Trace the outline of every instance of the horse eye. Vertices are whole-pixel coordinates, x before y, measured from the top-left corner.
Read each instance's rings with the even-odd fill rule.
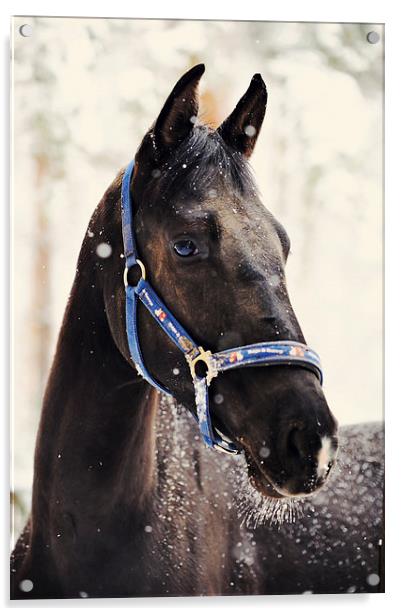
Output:
[[[174,252],[181,257],[187,257],[195,255],[198,253],[198,249],[196,245],[193,241],[189,239],[179,240],[174,243]]]

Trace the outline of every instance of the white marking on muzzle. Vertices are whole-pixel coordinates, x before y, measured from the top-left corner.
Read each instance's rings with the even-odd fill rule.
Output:
[[[317,476],[319,477],[326,476],[334,457],[334,452],[331,437],[323,436],[321,440],[322,445],[317,455]]]

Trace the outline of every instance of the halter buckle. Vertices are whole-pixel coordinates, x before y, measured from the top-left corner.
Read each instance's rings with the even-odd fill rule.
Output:
[[[189,364],[191,375],[193,379],[199,378],[196,372],[196,366],[198,362],[202,362],[206,365],[207,369],[206,376],[206,380],[207,386],[210,386],[211,382],[213,378],[217,377],[218,373],[216,366],[213,356],[210,350],[206,351],[200,345],[198,348],[199,353],[195,358],[191,358],[187,356],[187,360]]]

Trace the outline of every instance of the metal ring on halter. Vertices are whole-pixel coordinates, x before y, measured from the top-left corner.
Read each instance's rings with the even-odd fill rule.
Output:
[[[141,273],[141,277],[140,279],[146,280],[146,270],[144,265],[142,261],[138,259],[137,258],[135,264],[130,267],[125,267],[123,276],[124,286],[127,287],[129,286],[128,281],[128,273],[130,269],[136,265],[138,265],[140,269]]]
[[[238,455],[238,454],[240,450],[238,449],[230,449],[230,444],[227,439],[227,436],[222,433],[216,426],[212,426],[215,432],[220,439],[220,443],[215,443],[214,448],[215,449],[217,449],[222,452],[231,455]]]
[[[202,362],[206,365],[207,369],[206,376],[205,374],[207,384],[209,387],[213,378],[217,377],[218,373],[215,363],[213,359],[211,351],[206,351],[200,346],[198,347],[199,353],[195,358],[191,359],[188,356],[188,361],[192,378],[194,379],[198,377],[196,373],[196,365],[198,362]]]

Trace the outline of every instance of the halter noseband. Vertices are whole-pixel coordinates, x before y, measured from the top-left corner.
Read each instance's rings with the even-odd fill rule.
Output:
[[[126,328],[130,354],[139,374],[158,390],[169,395],[174,395],[150,374],[145,365],[140,347],[138,331],[137,308],[139,299],[170,339],[184,355],[188,363],[194,386],[196,407],[196,418],[204,443],[209,447],[230,454],[238,454],[241,450],[212,424],[209,407],[208,390],[211,382],[219,373],[235,368],[253,366],[266,366],[282,364],[302,367],[311,370],[322,384],[322,370],[319,357],[314,351],[304,344],[294,341],[264,342],[235,348],[213,353],[198,346],[161,300],[146,279],[145,265],[138,258],[135,241],[134,233],[132,203],[130,190],[131,180],[135,164],[134,159],[127,167],[122,180],[121,201],[122,228],[125,262],[124,281],[126,296]],[[129,282],[129,271],[139,267],[140,279],[133,287]]]

